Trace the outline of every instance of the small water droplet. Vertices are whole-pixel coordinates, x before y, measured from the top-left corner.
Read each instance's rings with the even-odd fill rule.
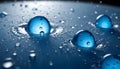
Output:
[[[83,16],[83,18],[86,18],[88,16]]]
[[[0,13],[0,18],[2,18],[8,15],[8,13],[4,11]]]
[[[15,6],[14,2],[12,5],[13,6]]]
[[[112,27],[112,22],[109,16],[105,15],[99,15],[96,20],[96,26],[100,28],[111,29]]]
[[[43,37],[44,35],[45,37],[48,36],[50,33],[51,27],[49,22],[45,17],[41,16],[38,16],[34,17],[31,19],[30,20],[28,23],[28,28],[27,26],[28,32],[29,34],[34,37],[39,38]],[[41,37],[41,35],[42,35],[42,36]]]
[[[85,48],[93,48],[95,45],[95,40],[93,34],[92,36],[92,32],[91,34],[90,32],[86,30],[85,31],[81,30],[83,31],[78,31],[74,37],[73,36],[72,42],[74,45]]]
[[[78,48],[78,52],[81,52],[80,48],[79,50]]]
[[[79,19],[81,19],[80,15],[78,18]]]
[[[14,51],[13,56],[16,56],[18,54],[15,52]]]
[[[32,8],[32,11],[37,11],[39,9],[37,8]]]
[[[19,47],[20,45],[19,41],[18,43],[17,41],[16,46]]]
[[[64,48],[62,47],[64,46],[59,46],[60,49]]]
[[[118,28],[120,26],[118,25],[113,25],[114,28]]]
[[[20,4],[20,7],[24,6],[22,5],[24,4]]]
[[[36,54],[34,50],[31,50],[29,56],[30,60],[34,60],[36,56]]]
[[[25,8],[29,7],[27,6],[29,5],[25,5]]]
[[[58,16],[54,16],[55,20],[57,17]]]
[[[101,49],[103,46],[103,44],[99,44],[96,48],[97,49]]]
[[[59,22],[63,24],[65,23],[65,20],[60,20]]]
[[[98,14],[98,12],[96,11],[94,11],[94,14]]]
[[[108,54],[104,56],[102,60],[100,68],[103,69],[120,69],[120,56],[116,55],[114,55]]]
[[[53,62],[51,60],[49,63],[50,66],[53,66]]]
[[[70,10],[73,14],[74,10],[75,12],[74,8],[70,8]]]
[[[70,28],[74,29],[76,27],[73,26]]]

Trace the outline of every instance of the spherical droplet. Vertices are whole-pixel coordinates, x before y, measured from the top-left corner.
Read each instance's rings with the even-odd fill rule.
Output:
[[[111,29],[112,27],[112,22],[109,16],[105,15],[99,15],[96,20],[96,26],[99,28],[107,29]]]
[[[74,37],[73,36],[72,42],[74,45],[84,48],[93,48],[95,45],[95,40],[93,35],[91,35],[93,34],[86,30],[84,31],[78,31]]]
[[[107,55],[109,56],[105,56],[102,61],[101,64],[101,69],[120,69],[120,56],[119,56]]]
[[[29,34],[32,36],[39,38],[48,36],[50,32],[51,28],[49,21],[44,17],[42,16],[35,16],[37,17],[33,17],[28,23],[28,29],[27,29]]]

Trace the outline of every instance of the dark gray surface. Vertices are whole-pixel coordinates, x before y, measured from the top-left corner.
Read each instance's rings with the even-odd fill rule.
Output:
[[[112,28],[114,29],[110,31],[104,31],[93,26],[95,24],[96,18],[98,15],[103,14],[110,16],[114,25],[119,25],[120,21],[120,8],[111,6],[93,4],[89,3],[66,2],[57,2],[51,1],[53,2],[46,2],[43,1],[39,2],[27,2],[1,3],[0,6],[0,12],[4,11],[8,13],[8,15],[2,18],[0,18],[0,69],[2,69],[2,65],[5,59],[6,58],[11,57],[13,61],[14,64],[12,69],[18,69],[16,68],[25,69],[96,69],[96,67],[98,63],[104,55],[110,53],[114,55],[115,54],[119,55],[120,53],[120,31],[120,27],[116,28]],[[26,23],[34,16],[45,16],[50,22],[53,26],[54,27],[59,27],[63,29],[63,31],[53,36],[51,32],[49,39],[41,41],[33,38],[29,38],[29,35],[23,34],[16,35],[13,31],[12,28],[17,27],[21,24]],[[85,51],[80,49],[76,46],[73,47],[70,43],[69,40],[71,40],[76,32],[80,30],[88,30],[94,35],[96,42],[96,46],[100,45],[100,44],[104,45],[100,48],[97,48],[91,51],[91,50],[86,49]],[[30,61],[29,55],[31,50],[33,50],[36,52],[36,56],[35,60]],[[18,47],[14,46],[19,42],[20,46]],[[16,51],[17,55],[18,56],[13,56],[14,51],[15,53]],[[50,64],[52,61],[53,65],[51,67]],[[61,23],[62,20],[64,20],[64,23]],[[61,45],[64,48],[60,48]],[[34,9],[37,8],[37,10]]]

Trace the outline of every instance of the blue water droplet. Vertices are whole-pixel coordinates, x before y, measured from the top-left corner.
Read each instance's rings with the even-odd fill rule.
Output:
[[[74,45],[84,48],[93,48],[95,45],[95,40],[92,34],[91,32],[90,34],[90,32],[86,30],[85,31],[81,30],[83,31],[78,31],[74,37],[73,36],[72,42]]]
[[[110,29],[112,28],[112,22],[109,16],[105,15],[99,15],[97,18],[96,22],[96,26],[99,28]]]
[[[48,36],[50,32],[51,28],[49,21],[44,17],[42,16],[37,16],[33,18],[28,22],[28,33],[33,36],[39,38]]]
[[[0,13],[0,18],[2,18],[8,15],[8,13],[3,11],[3,12]]]
[[[112,56],[114,55],[109,55],[105,57],[104,57],[101,63],[101,69],[120,69],[120,56],[114,56],[116,55]]]

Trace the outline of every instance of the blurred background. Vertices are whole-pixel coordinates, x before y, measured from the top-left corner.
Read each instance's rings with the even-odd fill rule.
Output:
[[[82,2],[86,2],[97,3],[108,4],[109,5],[120,6],[120,0],[0,0],[0,2],[4,2],[17,1],[69,1]]]

